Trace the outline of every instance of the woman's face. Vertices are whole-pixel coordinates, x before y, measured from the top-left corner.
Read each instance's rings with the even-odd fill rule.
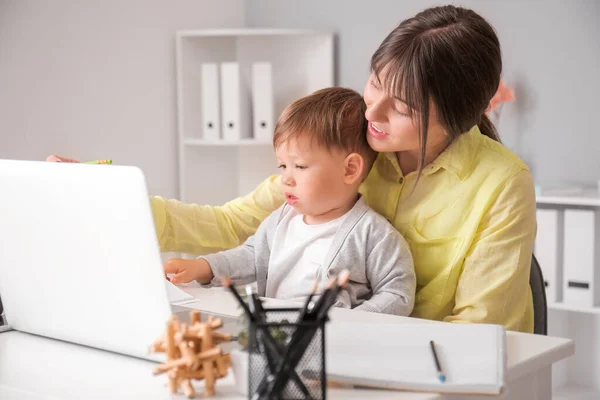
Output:
[[[371,73],[364,91],[364,99],[367,105],[366,118],[369,121],[367,135],[368,142],[373,149],[379,152],[385,152],[420,151],[418,130],[413,120],[408,106],[402,99],[390,97],[386,94],[381,83],[375,74]],[[447,141],[447,136],[444,130],[437,120],[435,104],[430,103],[430,111],[427,144],[427,149],[433,149],[444,145]],[[415,119],[420,117],[416,114]]]

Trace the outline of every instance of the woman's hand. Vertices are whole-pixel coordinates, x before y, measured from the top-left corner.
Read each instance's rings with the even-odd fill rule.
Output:
[[[67,158],[59,156],[53,154],[46,157],[45,161],[50,162],[64,162],[75,163],[79,163],[79,161],[72,159]]]
[[[198,259],[188,260],[180,258],[174,258],[167,261],[164,265],[165,274],[173,274],[173,277],[168,278],[173,284],[186,283],[196,280],[201,283],[209,283],[214,277],[213,273],[207,261],[201,258]]]

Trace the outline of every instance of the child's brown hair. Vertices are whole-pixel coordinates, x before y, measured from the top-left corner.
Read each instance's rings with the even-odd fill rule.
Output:
[[[364,160],[365,166],[364,177],[368,174],[377,154],[368,144],[366,135],[368,122],[365,117],[366,105],[361,95],[357,92],[348,88],[336,87],[329,87],[312,93],[295,101],[284,110],[276,124],[274,132],[273,145],[277,147],[284,142],[304,136],[308,137],[327,150],[340,150],[360,154]]]

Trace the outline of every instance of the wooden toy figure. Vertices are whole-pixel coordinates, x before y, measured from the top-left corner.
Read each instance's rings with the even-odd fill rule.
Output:
[[[214,395],[215,380],[227,376],[227,371],[230,365],[229,354],[223,354],[218,344],[231,341],[231,335],[214,331],[223,325],[221,320],[210,316],[207,322],[200,322],[200,311],[190,311],[190,325],[180,322],[177,316],[173,315],[166,325],[166,332],[149,348],[153,352],[163,352],[167,354],[167,362],[156,367],[152,372],[156,375],[164,373],[168,373],[168,385],[170,393],[177,393],[180,386],[187,398],[195,398],[195,393],[191,380],[205,380],[205,397]]]

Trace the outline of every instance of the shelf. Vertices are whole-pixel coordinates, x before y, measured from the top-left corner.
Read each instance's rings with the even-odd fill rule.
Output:
[[[200,30],[183,30],[177,32],[177,36],[182,38],[187,37],[204,37],[243,36],[262,36],[285,35],[317,35],[330,34],[320,31],[294,29],[256,29],[222,29]]]
[[[544,191],[537,196],[536,201],[537,204],[551,205],[580,206],[585,206],[600,207],[600,191],[597,189],[579,189],[575,188],[570,190],[566,189],[562,190],[554,190]]]
[[[570,311],[591,314],[596,314],[600,315],[600,306],[590,307],[580,307],[572,306],[567,304],[559,303],[549,303],[547,308],[554,310]]]
[[[600,398],[600,393],[591,388],[573,385],[567,385],[567,386],[555,389],[552,395],[553,400],[596,400]]]
[[[186,146],[271,146],[273,145],[272,141],[264,141],[252,139],[242,139],[234,141],[230,141],[220,140],[219,141],[198,139],[185,139],[183,143]]]
[[[252,191],[267,177],[279,173],[272,143],[272,135],[261,135],[265,130],[256,132],[253,103],[260,87],[254,88],[253,68],[256,63],[270,63],[271,82],[268,89],[272,96],[272,116],[266,116],[268,130],[272,133],[277,118],[290,103],[319,89],[334,86],[334,34],[330,32],[295,29],[268,29],[242,28],[237,29],[182,30],[175,33],[175,45],[177,92],[177,109],[179,198],[185,202],[213,205],[220,205]],[[215,139],[224,136],[223,123],[220,128],[221,135],[205,136],[205,121],[203,101],[220,101],[220,111],[209,111],[220,113],[223,121],[224,99],[216,88],[218,94],[207,97],[203,90],[203,65],[235,62],[238,66],[240,88],[238,126],[240,133],[238,140]],[[264,90],[265,97],[270,94]]]

